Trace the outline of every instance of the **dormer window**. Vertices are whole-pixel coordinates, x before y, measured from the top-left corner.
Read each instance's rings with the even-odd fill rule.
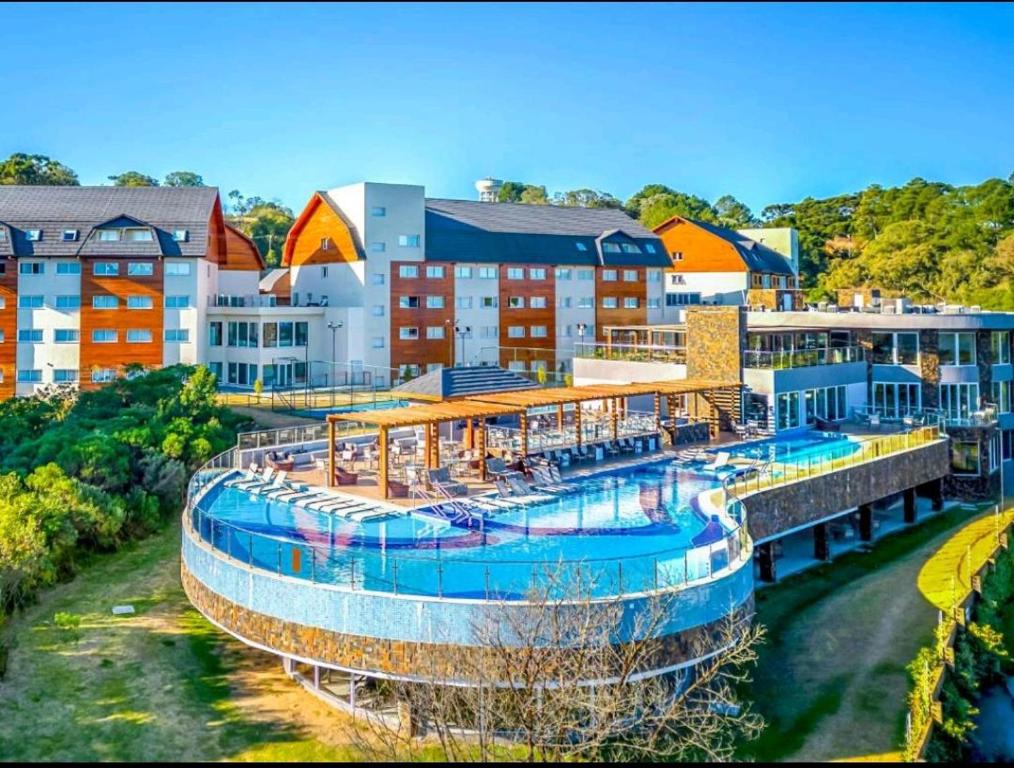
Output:
[[[78,238],[78,230],[74,229],[65,229],[62,233],[62,240],[66,242],[72,241],[76,241]]]
[[[321,239],[320,250],[325,251],[329,250],[330,246],[330,238],[326,237]]]
[[[674,251],[676,252],[672,252],[671,256],[674,261],[683,261],[683,253],[679,251]]]
[[[173,231],[173,237],[174,241],[179,242],[186,242],[188,238],[188,230],[184,229],[177,229]]]
[[[6,229],[2,228],[0,228],[0,242],[6,241],[7,237]]]
[[[121,239],[121,234],[119,229],[98,229],[98,240],[102,242],[115,242]]]
[[[602,249],[604,253],[620,253],[621,251],[620,245],[618,243],[608,242],[604,242],[602,245]]]
[[[151,230],[146,228],[129,228],[124,230],[124,240],[132,242],[149,242],[153,240],[153,236]]]
[[[575,245],[578,251],[585,252],[587,251],[587,247],[585,243],[579,241],[575,243]]]
[[[35,242],[42,240],[42,230],[38,229],[30,229],[26,231],[26,237],[28,241]]]
[[[633,254],[637,254],[641,253],[641,249],[635,244],[629,243],[622,243],[621,248],[624,253]]]
[[[647,253],[652,254],[656,253],[655,245],[651,243],[647,243],[644,245],[644,249]]]

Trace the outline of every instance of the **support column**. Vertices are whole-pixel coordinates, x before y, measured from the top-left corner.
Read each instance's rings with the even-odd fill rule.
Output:
[[[520,451],[522,457],[527,457],[528,453],[528,418],[527,411],[523,410],[519,415],[520,437]]]
[[[558,404],[556,413],[557,419],[557,430],[562,432],[563,428],[564,416],[564,411],[563,404]]]
[[[654,395],[653,407],[654,415],[654,428],[656,433],[661,432],[661,396],[657,391]]]
[[[440,464],[440,444],[439,423],[432,423],[433,435],[431,443],[432,446],[433,456],[431,464],[431,468],[439,468]]]
[[[432,459],[432,437],[431,424],[427,423],[424,426],[424,464],[426,469],[430,469],[433,468],[431,463]]]
[[[939,511],[943,509],[943,478],[938,478],[935,480],[930,482],[930,496],[932,503],[932,511]]]
[[[828,523],[819,523],[813,527],[814,549],[814,558],[821,561],[826,561],[830,560],[830,550],[828,532]]]
[[[716,439],[720,433],[719,424],[718,413],[714,398],[714,394],[709,398],[704,398],[707,400],[709,408],[709,420],[711,436]]]
[[[487,479],[486,458],[486,420],[483,418],[478,421],[477,443],[479,458],[479,471],[480,479],[484,481]]]
[[[760,573],[760,579],[765,582],[772,583],[776,581],[776,572],[773,545],[770,541],[766,543],[757,545]]]
[[[583,437],[582,432],[582,405],[580,401],[575,404],[574,418],[576,437],[576,443],[579,448],[582,444]]]
[[[463,437],[464,447],[471,450],[474,446],[474,422],[472,418],[468,418],[466,421],[465,430]]]
[[[868,504],[863,504],[858,507],[860,520],[859,521],[859,532],[860,540],[868,542],[873,540],[873,514],[872,505]]]
[[[380,426],[379,431],[378,478],[381,493],[383,498],[389,498],[388,473],[389,452],[388,435],[388,426]]]
[[[907,524],[915,523],[917,517],[916,496],[915,487],[904,489],[903,495],[904,503],[904,522]]]
[[[614,398],[613,400],[610,414],[611,418],[611,434],[614,441],[618,439],[618,404]]]
[[[331,488],[335,486],[335,423],[330,419],[327,420],[328,428],[328,449],[327,472],[327,487]]]
[[[667,401],[668,415],[670,422],[675,423],[676,413],[676,397],[670,393],[666,398]]]

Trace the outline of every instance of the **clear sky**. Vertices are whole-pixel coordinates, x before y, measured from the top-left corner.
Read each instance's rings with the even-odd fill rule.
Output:
[[[5,5],[0,77],[0,157],[18,151],[47,154],[75,168],[83,184],[105,183],[109,174],[134,169],[160,177],[173,170],[195,170],[209,183],[301,207],[312,190],[362,180],[426,184],[427,195],[474,198],[473,181],[485,175],[545,184],[550,192],[587,186],[626,198],[646,183],[659,182],[712,199],[730,192],[758,211],[766,204],[853,191],[871,183],[898,184],[915,176],[961,184],[1014,172],[1014,5],[780,5],[578,4],[544,5],[321,5],[236,3],[217,5],[79,4]]]

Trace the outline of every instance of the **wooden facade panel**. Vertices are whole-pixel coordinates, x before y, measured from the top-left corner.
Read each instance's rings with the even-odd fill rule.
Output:
[[[646,267],[597,267],[595,271],[596,286],[595,307],[596,341],[605,341],[605,336],[603,330],[605,326],[640,325],[647,325],[647,290]],[[615,299],[616,308],[604,307],[606,298]],[[626,299],[637,299],[637,307],[625,307]],[[610,271],[615,272],[616,280],[604,280],[604,274]],[[636,272],[636,280],[625,280],[625,272]]]
[[[127,364],[136,363],[149,367],[160,367],[163,362],[164,313],[163,262],[159,259],[130,258],[129,263],[153,263],[153,274],[149,276],[128,275],[128,259],[82,258],[81,275],[80,347],[80,385],[83,390],[97,387],[91,380],[91,371],[96,368],[112,368],[120,372]],[[94,263],[103,261],[118,261],[121,273],[117,276],[94,275]],[[93,298],[98,295],[111,295],[117,298],[117,309],[97,309],[93,307]],[[151,342],[127,343],[127,331],[133,329],[151,330]],[[152,309],[128,309],[128,296],[149,296],[152,300]],[[97,330],[115,330],[118,334],[115,342],[93,342],[93,332]]]
[[[206,257],[209,261],[221,266],[227,263],[227,245],[225,237],[225,221],[220,201],[217,196],[208,227],[208,239]]]
[[[359,261],[360,257],[352,232],[347,222],[318,194],[314,195],[289,232],[285,245],[283,266],[298,266]]]
[[[0,302],[3,306],[0,310],[0,331],[4,339],[0,343],[0,372],[2,376],[0,383],[0,399],[13,397],[15,393],[16,381],[17,321],[17,307],[18,271],[16,259],[0,258]]]
[[[747,266],[733,246],[721,238],[694,224],[677,217],[669,220],[655,228],[655,232],[662,240],[671,259],[674,253],[681,253],[683,258],[673,261],[673,272],[748,272]]]
[[[555,269],[554,265],[534,264],[510,264],[499,266],[499,318],[500,366],[507,368],[512,360],[524,361],[526,368],[530,369],[535,361],[545,361],[548,371],[556,370],[556,300]],[[513,338],[509,336],[510,326],[522,326],[525,330],[524,338]],[[532,326],[545,326],[546,337],[533,337],[531,333]],[[532,297],[545,297],[545,308],[531,308]],[[509,279],[509,269],[523,269],[523,279]],[[545,279],[531,279],[531,269],[545,269]],[[510,308],[510,300],[513,296],[524,300],[524,308]]]
[[[427,364],[438,363],[448,366],[452,364],[453,346],[455,338],[453,329],[454,317],[454,264],[432,262],[391,262],[390,297],[390,364],[393,369],[404,364],[418,364],[421,372],[425,372]],[[445,338],[432,340],[426,338],[428,327],[443,327]],[[411,340],[401,339],[401,327],[414,327],[418,329],[418,338]],[[425,299],[429,296],[443,296],[443,308],[427,308]],[[401,265],[417,267],[419,276],[415,278],[401,277],[400,270]],[[401,307],[401,297],[415,297],[418,306],[411,308]],[[443,277],[427,277],[427,267],[443,267]]]
[[[226,259],[219,269],[237,271],[244,270],[248,271],[264,269],[265,264],[254,242],[242,232],[235,228],[227,225],[224,230],[226,247]]]

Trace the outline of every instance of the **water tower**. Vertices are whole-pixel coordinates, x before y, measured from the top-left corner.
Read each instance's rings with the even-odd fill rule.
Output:
[[[483,202],[497,202],[500,190],[503,184],[502,180],[495,179],[491,177],[486,177],[475,182],[475,187],[479,194],[479,200]]]

